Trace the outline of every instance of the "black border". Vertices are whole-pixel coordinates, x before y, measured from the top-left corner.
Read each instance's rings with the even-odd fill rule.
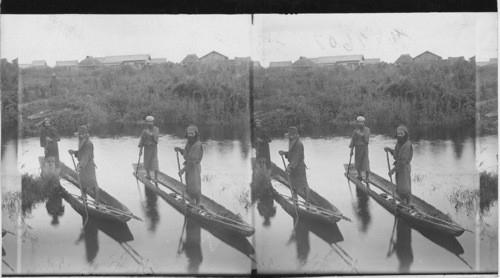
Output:
[[[1,0],[1,13],[6,14],[180,14],[240,14],[263,13],[375,13],[413,12],[497,12],[497,0],[287,0],[149,0],[37,0]]]

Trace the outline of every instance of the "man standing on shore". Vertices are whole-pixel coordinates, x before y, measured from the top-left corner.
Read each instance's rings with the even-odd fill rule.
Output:
[[[144,147],[144,156],[143,165],[145,169],[147,174],[145,179],[151,180],[150,170],[155,172],[155,181],[159,180],[158,179],[159,164],[158,161],[158,148],[157,148],[159,136],[159,129],[153,125],[154,121],[153,116],[146,116],[146,128],[143,130],[141,138],[138,146],[140,150],[139,156],[142,155],[143,149]]]
[[[397,142],[394,150],[386,146],[384,149],[386,152],[390,152],[393,156],[395,161],[394,163],[395,167],[389,171],[389,175],[392,176],[392,174],[396,173],[396,178],[397,192],[398,194],[404,202],[405,205],[409,205],[411,200],[411,162],[413,155],[413,148],[411,143],[409,139],[409,133],[406,127],[401,125],[397,129],[396,134]]]
[[[357,179],[362,180],[361,172],[364,171],[366,175],[366,182],[369,183],[369,174],[370,168],[368,146],[369,142],[370,132],[369,128],[365,126],[365,118],[362,116],[358,116],[356,122],[356,129],[354,130],[349,148],[351,149],[350,156],[352,157],[355,149],[355,167],[358,173]]]
[[[175,147],[174,150],[181,153],[185,159],[184,166],[179,172],[179,176],[182,176],[185,172],[186,190],[189,197],[194,200],[196,205],[200,205],[201,193],[201,165],[200,163],[203,157],[203,148],[200,140],[198,131],[197,127],[192,125],[188,127],[185,135],[188,140],[186,145],[184,149],[178,148],[180,147]]]
[[[284,155],[290,163],[286,168],[286,172],[289,174],[293,198],[295,200],[297,200],[297,194],[301,192],[304,194],[305,198],[304,198],[307,205],[309,204],[309,188],[306,175],[306,166],[304,160],[304,147],[300,139],[298,131],[296,127],[293,126],[288,128],[288,132],[286,135],[289,139],[289,147],[287,152],[283,151],[279,151],[279,155]]]
[[[89,138],[89,134],[86,126],[79,126],[78,129],[79,145],[78,150],[69,150],[69,153],[77,158],[79,162],[77,166],[77,171],[79,175],[81,184],[82,194],[82,198],[86,201],[86,195],[87,191],[94,189],[94,200],[99,203],[99,189],[96,178],[96,166],[94,162],[94,149],[93,144]]]

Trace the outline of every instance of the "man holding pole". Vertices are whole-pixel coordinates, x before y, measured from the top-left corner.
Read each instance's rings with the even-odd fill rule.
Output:
[[[89,134],[86,126],[80,126],[77,133],[79,138],[79,145],[78,150],[69,150],[69,153],[77,158],[79,162],[77,166],[76,165],[76,170],[79,176],[80,187],[82,192],[82,199],[87,200],[86,192],[92,189],[94,191],[95,201],[99,203],[99,189],[96,178],[96,166],[94,162],[94,149],[93,144],[89,138]]]
[[[155,181],[159,180],[158,179],[158,172],[159,168],[158,157],[158,148],[157,148],[159,136],[159,128],[154,126],[154,120],[153,116],[146,116],[146,127],[143,131],[138,147],[140,148],[139,156],[141,156],[144,148],[144,160],[143,165],[145,170],[147,174],[145,179],[151,180],[150,170],[155,172]]]
[[[194,200],[196,205],[200,205],[201,193],[201,165],[200,163],[203,157],[203,148],[200,140],[198,131],[197,127],[192,125],[188,127],[185,135],[188,140],[186,145],[184,149],[178,148],[180,147],[175,147],[174,150],[181,153],[185,159],[184,166],[179,172],[179,176],[182,176],[185,172],[186,190],[189,197]]]
[[[392,174],[396,173],[396,183],[397,187],[396,191],[403,201],[405,205],[409,205],[411,200],[411,162],[413,155],[413,148],[411,143],[409,139],[409,134],[408,129],[402,125],[397,128],[396,133],[397,142],[394,150],[388,147],[383,148],[385,151],[391,153],[393,156],[395,161],[394,163],[395,167],[389,170],[389,176],[392,176]]]
[[[356,120],[356,129],[354,130],[349,148],[351,149],[350,154],[352,158],[355,149],[355,167],[358,173],[357,179],[362,180],[361,172],[365,170],[366,178],[366,182],[370,181],[369,180],[369,175],[370,167],[368,147],[369,142],[370,132],[369,128],[365,126],[365,118],[359,115]]]
[[[303,192],[305,196],[305,201],[306,205],[309,205],[309,188],[306,175],[306,166],[304,160],[304,147],[300,139],[298,131],[296,127],[293,126],[288,128],[288,133],[284,134],[289,137],[289,147],[287,152],[283,151],[279,151],[279,153],[282,157],[283,155],[289,160],[289,164],[286,168],[286,172],[289,174],[293,199],[297,201],[297,193]]]

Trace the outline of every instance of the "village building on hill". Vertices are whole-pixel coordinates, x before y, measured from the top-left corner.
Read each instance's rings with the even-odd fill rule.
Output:
[[[201,57],[199,60],[202,63],[208,64],[225,62],[229,60],[228,57],[221,54],[215,51],[213,51]]]
[[[362,63],[363,66],[370,66],[381,63],[380,58],[365,58]]]
[[[188,54],[181,62],[182,65],[191,65],[195,64],[199,62],[199,59],[196,54]]]
[[[280,61],[276,62],[270,62],[269,67],[269,69],[280,70],[286,70],[291,69],[292,65],[292,62],[290,61]]]
[[[341,55],[339,56],[325,56],[312,59],[310,60],[314,61],[317,66],[322,67],[333,67],[338,66],[340,65],[352,70],[359,66],[363,64],[364,59],[364,55]]]
[[[141,68],[147,64],[151,59],[151,58],[149,54],[140,54],[136,55],[132,55],[110,56],[106,56],[104,59],[103,64],[106,66],[120,66],[127,65],[132,66],[136,68]]]
[[[148,65],[159,65],[167,63],[167,59],[165,58],[153,58],[155,59],[151,59],[148,61],[147,62]]]
[[[48,66],[45,60],[36,60],[32,62],[32,66],[30,67],[35,68],[48,68]]]
[[[294,70],[307,70],[312,68],[316,66],[316,64],[312,61],[309,59],[305,57],[301,57],[291,65]]]
[[[439,56],[429,51],[426,51],[421,54],[413,58],[413,61],[416,63],[429,63],[438,62],[442,61],[442,57]]]
[[[79,70],[95,70],[99,68],[104,66],[104,64],[96,58],[95,58],[91,56],[87,56],[84,60],[81,61],[78,65]]]
[[[413,59],[410,55],[411,54],[402,54],[395,62],[394,64],[398,65],[402,65],[410,63],[414,60]]]
[[[70,70],[78,70],[79,65],[77,60],[71,60],[69,61],[56,61],[55,67],[54,67],[55,69]]]

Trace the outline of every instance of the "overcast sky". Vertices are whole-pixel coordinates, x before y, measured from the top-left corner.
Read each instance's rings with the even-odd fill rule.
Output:
[[[497,57],[497,13],[429,13],[425,14],[340,14],[318,15],[255,15],[253,26],[249,15],[56,15],[1,15],[1,35],[0,56],[9,60],[19,58],[20,63],[30,63],[34,60],[46,60],[51,67],[58,60],[82,60],[88,55],[97,57],[110,55],[151,54],[152,58],[165,58],[173,62],[180,62],[187,54],[194,53],[200,57],[214,50],[231,58],[249,56],[267,66],[270,61],[295,61],[301,56],[312,57],[340,55],[362,54],[367,58],[379,58],[387,62],[393,62],[402,54],[409,54],[413,57],[427,50],[443,57],[463,56],[467,58],[476,55],[479,62]]]

